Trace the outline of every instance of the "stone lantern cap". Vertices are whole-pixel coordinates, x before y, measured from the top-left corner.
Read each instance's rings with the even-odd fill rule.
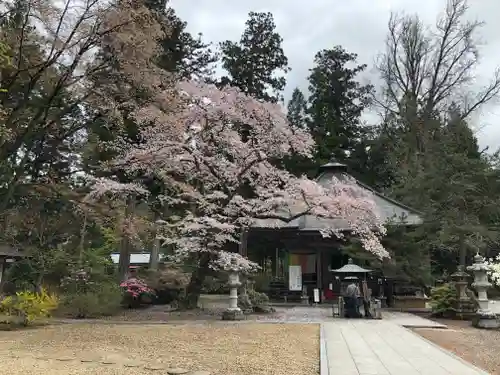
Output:
[[[486,263],[484,257],[483,257],[478,253],[474,256],[473,261],[474,259],[474,264],[468,267],[467,266],[467,270],[474,272],[479,272],[483,271],[485,272],[490,271],[491,267]]]

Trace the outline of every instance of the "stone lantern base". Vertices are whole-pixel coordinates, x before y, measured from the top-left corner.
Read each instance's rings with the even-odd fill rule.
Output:
[[[455,311],[454,315],[453,315],[455,319],[462,320],[468,320],[472,318],[476,315],[476,306],[473,301],[472,302],[469,298],[468,300],[457,300],[454,306]]]
[[[484,312],[478,311],[475,316],[474,316],[472,321],[472,325],[477,328],[488,329],[497,329],[500,327],[500,323],[497,318],[495,313],[491,312]]]
[[[241,309],[227,309],[229,310],[225,310],[222,315],[222,320],[236,321],[245,319],[245,315],[243,313]]]

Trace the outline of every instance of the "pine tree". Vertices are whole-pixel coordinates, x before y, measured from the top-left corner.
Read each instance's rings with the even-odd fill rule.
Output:
[[[308,125],[308,117],[307,113],[308,107],[307,101],[303,93],[299,88],[295,88],[292,94],[292,96],[287,106],[287,119],[293,127],[300,129],[307,129]],[[283,168],[297,176],[306,175],[313,179],[316,173],[313,160],[300,155],[293,154],[278,162]]]
[[[245,93],[261,100],[275,102],[282,100],[282,92],[286,83],[284,75],[289,71],[288,60],[284,53],[282,46],[283,39],[276,30],[272,13],[264,13],[250,12],[245,29],[238,44],[228,40],[221,43],[222,59],[222,65],[229,75],[221,77],[220,86],[231,85],[237,87]]]
[[[158,58],[158,65],[167,71],[177,73],[180,78],[190,78],[194,75],[198,77],[206,78],[210,78],[213,73],[214,64],[218,61],[218,56],[210,48],[210,44],[203,42],[201,33],[195,37],[187,31],[187,22],[180,19],[172,8],[167,7],[167,0],[148,0],[146,3],[149,9],[153,11],[157,14],[158,20],[162,26],[166,35],[159,43],[162,50]]]
[[[372,85],[363,85],[356,80],[358,75],[365,70],[366,65],[349,66],[356,63],[357,55],[346,51],[341,46],[337,46],[332,49],[320,51],[316,54],[314,64],[309,77],[309,104],[308,113],[310,120],[308,125],[317,145],[315,160],[317,166],[327,162],[333,157],[346,163],[355,170],[360,166],[359,162],[351,158],[354,151],[359,148],[363,133],[363,127],[361,121],[361,114],[368,105],[372,89]]]
[[[292,96],[287,106],[287,117],[291,124],[296,127],[303,128],[307,127],[306,119],[307,107],[307,100],[302,92],[298,87],[293,90]]]

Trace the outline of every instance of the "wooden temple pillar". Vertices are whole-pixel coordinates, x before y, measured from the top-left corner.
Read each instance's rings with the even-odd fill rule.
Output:
[[[322,270],[323,258],[323,252],[321,249],[317,249],[316,252],[316,269],[317,283],[317,287],[320,291],[320,296],[321,296],[323,289],[322,274],[323,274]]]

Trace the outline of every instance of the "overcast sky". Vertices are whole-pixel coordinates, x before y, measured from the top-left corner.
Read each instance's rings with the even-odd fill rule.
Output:
[[[170,4],[182,19],[188,22],[188,30],[193,33],[202,32],[206,41],[218,42],[228,39],[238,41],[250,11],[268,11],[273,13],[278,31],[284,39],[284,49],[292,70],[287,77],[286,99],[290,97],[291,90],[297,86],[306,89],[305,81],[315,53],[321,49],[341,45],[350,52],[357,53],[359,62],[368,64],[368,72],[365,78],[375,83],[375,73],[372,68],[375,57],[383,51],[388,19],[391,11],[417,14],[427,23],[432,24],[443,7],[445,0],[350,0],[344,1],[322,0],[260,0],[240,1],[218,0],[171,0]],[[481,39],[486,44],[481,47],[481,63],[476,72],[479,82],[485,82],[500,63],[500,25],[497,18],[500,13],[500,0],[470,0],[469,17],[485,21],[486,25],[481,29]],[[500,147],[500,100],[483,109],[482,113],[474,119],[474,126],[478,131],[478,137],[482,147],[489,145],[491,150]]]

